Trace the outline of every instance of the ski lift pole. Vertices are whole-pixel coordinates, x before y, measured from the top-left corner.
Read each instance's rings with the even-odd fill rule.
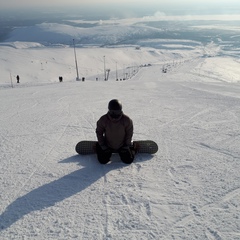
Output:
[[[74,53],[75,59],[76,69],[77,77],[76,79],[78,82],[79,78],[78,68],[77,59],[75,46],[75,42],[73,38]]]
[[[116,61],[116,81],[118,81],[118,63]]]
[[[10,73],[11,86],[13,89],[13,84],[11,72]]]
[[[104,60],[104,80],[106,81],[107,80],[106,77],[106,67],[105,56],[103,56]]]

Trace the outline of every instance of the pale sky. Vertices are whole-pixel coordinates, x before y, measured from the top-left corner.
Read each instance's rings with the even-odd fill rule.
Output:
[[[137,7],[154,5],[158,6],[162,6],[166,5],[175,7],[187,5],[192,6],[196,5],[197,6],[205,6],[209,5],[213,6],[214,5],[219,6],[224,5],[229,7],[240,6],[240,0],[0,0],[0,9],[9,8],[19,8],[44,7],[53,7],[51,6],[57,7],[77,5],[89,5],[91,4],[94,9],[94,5],[100,5],[105,6],[109,5],[113,6],[114,4],[123,5],[132,5],[136,4]]]

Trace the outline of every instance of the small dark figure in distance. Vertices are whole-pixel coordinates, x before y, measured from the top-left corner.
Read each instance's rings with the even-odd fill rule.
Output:
[[[19,75],[16,76],[17,82],[18,83],[20,83],[20,79]]]
[[[107,164],[110,160],[112,153],[118,153],[122,161],[127,164],[131,164],[134,160],[135,152],[133,146],[131,145],[133,133],[133,124],[132,120],[128,116],[123,113],[122,109],[122,105],[120,101],[116,99],[114,99],[109,102],[108,107],[108,112],[100,118],[97,122],[96,134],[98,140],[96,148],[98,160],[101,164]]]
[[[62,82],[63,81],[63,77],[61,76],[59,76],[59,82]]]

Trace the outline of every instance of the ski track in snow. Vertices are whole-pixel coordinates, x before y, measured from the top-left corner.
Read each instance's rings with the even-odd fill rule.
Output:
[[[186,58],[186,60],[172,66],[167,73],[162,73],[162,63],[156,63],[151,66],[141,68],[137,75],[126,81],[105,81],[67,82],[52,84],[26,86],[0,89],[1,129],[0,141],[1,145],[1,161],[0,174],[1,186],[0,239],[158,239],[204,239],[208,240],[239,239],[240,235],[240,180],[239,176],[240,158],[240,130],[239,121],[240,91],[239,84],[231,84],[222,82],[210,77],[211,81],[194,72],[195,68],[203,65],[204,58]],[[95,134],[96,120],[107,111],[108,101],[113,98],[122,99],[124,111],[134,120],[134,139],[152,139],[159,144],[159,152],[152,156],[145,154],[137,155],[134,163],[130,165],[122,164],[118,155],[113,155],[111,164],[99,165],[95,155],[83,156],[76,155],[74,148],[77,142],[83,139],[96,139]]]

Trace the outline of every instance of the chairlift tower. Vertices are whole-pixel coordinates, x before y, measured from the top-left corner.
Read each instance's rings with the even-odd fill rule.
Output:
[[[106,81],[107,80],[106,73],[106,69],[105,56],[103,56],[104,60],[104,80]]]
[[[118,81],[118,63],[116,61],[116,81]]]
[[[76,70],[77,75],[76,80],[79,81],[80,80],[78,70],[77,58],[76,54],[75,43],[74,38],[73,40],[74,54],[75,58]]]

